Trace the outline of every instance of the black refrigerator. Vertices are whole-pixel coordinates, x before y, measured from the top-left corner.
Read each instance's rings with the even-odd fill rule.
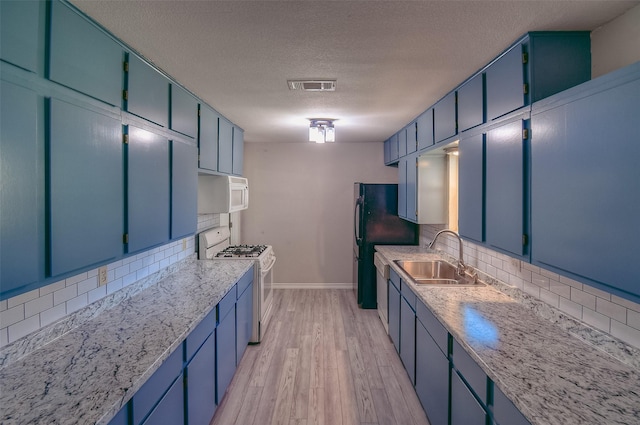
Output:
[[[397,211],[398,193],[398,184],[380,184],[354,183],[354,238],[353,251],[354,255],[353,272],[353,279],[354,289],[359,307],[367,309],[377,309],[376,278],[376,270],[374,264],[374,245],[417,245],[419,237],[419,229],[418,225],[400,218]]]

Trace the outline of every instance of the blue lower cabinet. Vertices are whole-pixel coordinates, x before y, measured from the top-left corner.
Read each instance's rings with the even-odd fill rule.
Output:
[[[514,405],[494,383],[493,402],[492,412],[494,420],[497,425],[530,425],[530,423]]]
[[[143,423],[145,425],[184,425],[184,398],[183,375],[181,374],[175,381],[147,418]]]
[[[113,417],[109,423],[109,425],[129,425],[129,423],[128,404],[124,406],[123,406],[119,412]]]
[[[253,283],[251,283],[238,298],[236,305],[237,328],[236,347],[236,365],[239,364],[247,347],[252,334],[253,312]],[[253,274],[253,268],[249,271]]]
[[[415,312],[407,299],[403,296],[401,298],[400,315],[400,355],[406,371],[410,378],[411,382],[415,385],[415,369],[416,355],[415,351],[416,343],[416,319]]]
[[[486,425],[486,413],[483,407],[476,399],[455,370],[451,370],[451,375],[451,425]]]
[[[215,342],[216,338],[215,333],[210,335],[186,367],[187,409],[188,425],[208,425],[216,410],[217,405],[215,395],[215,380],[216,376],[215,372],[216,352]]]
[[[418,320],[416,324],[416,372],[415,389],[419,399],[427,415],[431,425],[448,425],[448,419],[449,413],[448,409],[449,381],[449,362],[447,356],[443,354],[423,324]]]
[[[161,423],[162,415],[154,414],[163,402],[167,399],[167,405],[175,405],[174,401],[169,401],[178,397],[173,393],[168,399],[166,395],[175,388],[177,382],[180,388],[180,400],[183,401],[182,389],[183,383],[182,375],[183,361],[183,350],[180,345],[163,363],[160,367],[138,391],[134,395],[132,400],[133,412],[133,423],[136,425],[143,423],[148,424],[155,423],[174,424],[183,423],[184,407],[183,402],[180,408],[180,414],[181,418],[179,422],[166,421]],[[156,419],[150,422],[145,419],[149,414],[149,420],[153,415]],[[168,415],[167,419],[174,416]],[[165,410],[166,406],[161,408]]]
[[[235,285],[231,292],[226,295],[218,306],[219,316],[219,323],[216,329],[216,377],[217,381],[216,402],[219,404],[223,397],[229,384],[232,379],[236,369],[236,334]],[[233,304],[224,311],[225,299],[233,295]],[[222,310],[224,314],[219,314]]]
[[[400,292],[392,282],[392,280],[388,280],[388,311],[389,331],[389,335],[395,347],[397,352],[400,352],[400,307],[401,299]]]

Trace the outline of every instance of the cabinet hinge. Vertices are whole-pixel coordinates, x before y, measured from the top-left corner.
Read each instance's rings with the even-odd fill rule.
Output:
[[[528,94],[529,92],[529,87],[528,83],[525,83],[523,86],[523,92],[524,94]]]
[[[523,64],[527,64],[528,62],[528,52],[527,54],[526,52],[522,54],[522,62]]]
[[[523,246],[527,245],[528,243],[528,236],[527,234],[523,234],[522,238],[522,242]]]
[[[522,136],[523,140],[527,140],[529,137],[529,130],[527,129],[523,129]]]
[[[128,244],[128,234],[126,233],[124,234],[123,235],[123,242],[124,244]]]
[[[129,63],[128,61],[124,61],[123,64],[123,68],[124,72],[128,72],[129,70]]]
[[[123,144],[128,144],[129,142],[128,134],[123,134]]]
[[[128,100],[128,90],[123,90],[123,98],[124,100]]]

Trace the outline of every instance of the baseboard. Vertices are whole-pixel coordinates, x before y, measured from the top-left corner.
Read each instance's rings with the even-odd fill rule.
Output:
[[[273,283],[272,286],[275,289],[349,289],[349,290],[353,289],[353,283]]]

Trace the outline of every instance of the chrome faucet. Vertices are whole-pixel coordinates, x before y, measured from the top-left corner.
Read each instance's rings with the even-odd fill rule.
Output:
[[[453,235],[458,239],[459,243],[459,249],[458,272],[459,276],[465,276],[466,265],[464,264],[463,257],[463,242],[459,234],[453,231],[448,229],[444,229],[436,233],[435,237],[432,241],[428,246],[429,249],[433,249],[433,246],[438,238],[442,233],[449,233]]]

